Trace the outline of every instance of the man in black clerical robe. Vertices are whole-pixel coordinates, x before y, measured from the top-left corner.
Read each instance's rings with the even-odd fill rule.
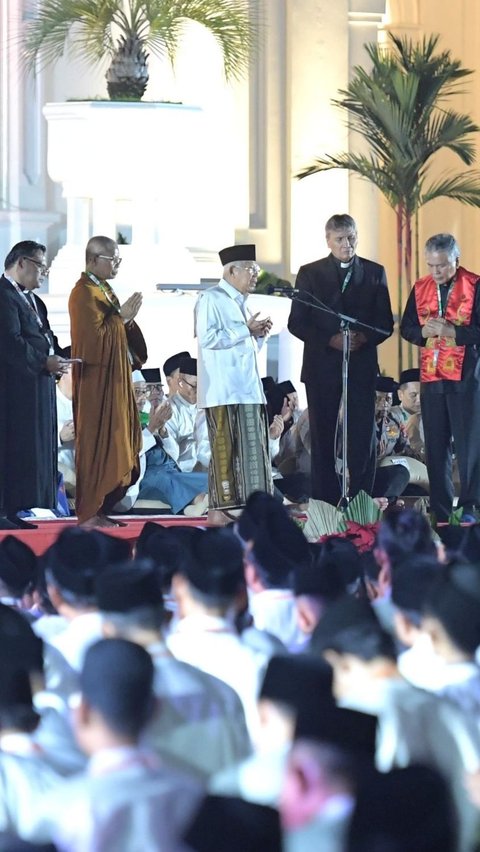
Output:
[[[12,248],[5,260],[5,272],[0,279],[0,516],[10,518],[12,524],[22,525],[16,515],[19,510],[35,507],[55,509],[57,501],[57,444],[55,374],[63,372],[68,366],[60,356],[58,343],[51,332],[44,303],[33,293],[47,272],[45,265],[45,246],[32,241],[23,241]],[[9,526],[4,519],[0,526]]]
[[[376,459],[375,438],[375,387],[378,368],[376,347],[393,333],[393,321],[385,272],[381,265],[357,256],[355,252],[358,238],[355,221],[347,214],[333,215],[326,224],[326,242],[331,251],[330,256],[300,267],[296,282],[296,290],[301,291],[294,297],[288,324],[289,331],[305,342],[301,379],[305,383],[310,421],[312,473],[311,497],[337,505],[341,494],[340,484],[336,469],[335,435],[342,392],[342,334],[339,318],[327,309],[344,314],[385,332],[375,331],[360,325],[351,325],[348,394],[348,448],[349,494],[353,498],[361,489],[371,494],[374,480]],[[320,301],[327,310],[317,309]]]

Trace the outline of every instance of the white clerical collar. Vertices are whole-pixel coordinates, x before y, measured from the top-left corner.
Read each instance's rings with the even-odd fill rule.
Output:
[[[348,263],[340,262],[340,267],[343,269],[349,268],[353,263],[354,262],[354,258],[351,258],[353,259],[349,262]]]

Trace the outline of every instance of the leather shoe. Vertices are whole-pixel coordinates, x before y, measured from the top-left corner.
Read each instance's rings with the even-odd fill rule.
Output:
[[[0,530],[9,530],[18,529],[18,527],[16,523],[14,523],[7,518],[5,517],[0,517]]]
[[[8,516],[8,521],[15,525],[17,529],[21,529],[28,530],[37,529],[38,525],[28,522],[23,519],[16,516]]]

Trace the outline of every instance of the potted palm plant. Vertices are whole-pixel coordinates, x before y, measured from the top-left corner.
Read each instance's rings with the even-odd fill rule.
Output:
[[[173,64],[186,22],[193,21],[207,28],[215,38],[223,54],[224,71],[227,79],[238,78],[247,67],[258,30],[258,22],[252,14],[248,0],[40,0],[35,13],[26,26],[23,44],[24,57],[30,69],[57,61],[67,48],[93,64],[100,63],[107,57],[111,60],[106,73],[108,94],[111,99],[141,100],[149,79],[148,66],[149,52],[160,58],[168,57]]]

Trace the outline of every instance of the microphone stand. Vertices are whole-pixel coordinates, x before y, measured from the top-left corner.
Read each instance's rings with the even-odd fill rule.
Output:
[[[351,346],[351,324],[355,325],[388,337],[388,331],[366,323],[335,310],[307,291],[297,290],[286,288],[274,288],[273,291],[299,302],[316,309],[330,314],[340,320],[340,329],[342,333],[342,440],[341,456],[342,466],[341,497],[337,508],[343,511],[348,507],[349,499],[347,476],[348,462],[348,387],[349,365]]]

